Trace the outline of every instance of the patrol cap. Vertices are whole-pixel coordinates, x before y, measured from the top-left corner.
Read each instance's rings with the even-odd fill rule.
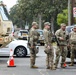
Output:
[[[32,26],[35,25],[39,26],[38,25],[37,22],[32,22]]]
[[[52,25],[48,22],[46,22],[45,21],[44,26],[47,25],[51,26]]]
[[[66,26],[66,24],[65,23],[61,23],[60,27],[61,26]]]

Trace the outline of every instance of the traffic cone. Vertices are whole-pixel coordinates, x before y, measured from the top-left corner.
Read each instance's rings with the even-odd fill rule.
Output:
[[[15,64],[13,55],[7,62],[8,66],[6,67],[16,67]]]
[[[67,67],[67,64],[65,63],[62,65],[65,67]]]
[[[8,66],[6,67],[16,67],[15,64],[13,54],[13,50],[11,48],[10,52],[10,56],[8,61],[7,62]]]
[[[10,57],[13,56],[13,51],[14,50],[10,49]]]

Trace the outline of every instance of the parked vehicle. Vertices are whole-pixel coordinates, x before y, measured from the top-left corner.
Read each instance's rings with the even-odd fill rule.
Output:
[[[18,39],[23,40],[27,40],[28,38],[28,30],[20,30],[18,33]]]
[[[10,55],[10,51],[12,48],[13,52],[13,55],[16,55],[18,57],[23,57],[29,54],[30,53],[29,49],[27,45],[28,42],[25,40],[26,41],[22,40],[18,40],[14,39],[13,41],[9,43],[6,47],[2,48],[0,48],[0,56],[9,56]]]
[[[75,25],[70,25],[72,26],[66,26],[66,30],[69,34],[70,33]]]
[[[44,45],[44,41],[43,30],[38,29],[37,31],[39,32],[40,36],[38,42],[39,43],[42,45]]]

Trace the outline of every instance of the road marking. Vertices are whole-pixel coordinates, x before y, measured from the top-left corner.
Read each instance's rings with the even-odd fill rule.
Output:
[[[49,70],[43,69],[38,69],[39,73],[42,75],[49,75],[47,71]]]

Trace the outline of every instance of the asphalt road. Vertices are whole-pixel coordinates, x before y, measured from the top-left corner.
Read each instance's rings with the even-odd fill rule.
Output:
[[[16,67],[7,67],[7,63],[8,57],[0,57],[0,75],[76,75],[76,63],[73,67],[69,67],[67,63],[67,67],[65,69],[60,67],[60,65],[58,65],[58,69],[54,70],[52,70],[46,69],[46,61],[45,63],[46,59],[46,55],[43,50],[45,49],[43,48],[45,47],[41,46],[38,55],[37,53],[36,65],[40,68],[36,69],[31,69],[30,66],[30,56],[28,56],[24,58],[20,58],[14,57]],[[67,58],[67,62],[70,62],[70,60],[71,59]]]

